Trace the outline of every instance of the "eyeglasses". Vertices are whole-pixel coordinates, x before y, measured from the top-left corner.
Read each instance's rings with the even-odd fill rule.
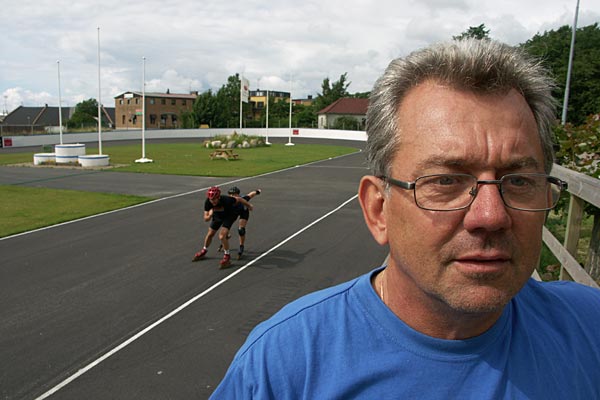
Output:
[[[407,182],[380,175],[382,180],[400,188],[414,191],[415,204],[422,209],[434,211],[449,211],[465,209],[471,205],[478,193],[478,186],[488,184],[497,185],[502,199],[506,206],[513,209],[525,211],[546,211],[555,207],[562,191],[567,189],[568,184],[560,179],[544,174],[535,173],[507,174],[496,180],[478,180],[474,175],[456,173],[458,174],[437,174],[418,177],[414,182]]]

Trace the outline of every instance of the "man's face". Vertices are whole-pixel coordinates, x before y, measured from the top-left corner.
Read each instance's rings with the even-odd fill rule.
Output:
[[[498,312],[522,287],[539,261],[542,227],[546,215],[542,212],[527,212],[506,208],[496,185],[480,185],[478,194],[471,206],[465,210],[441,212],[429,211],[418,208],[414,201],[413,191],[392,187],[384,196],[383,212],[385,216],[387,240],[390,246],[390,265],[398,268],[410,292],[405,294],[433,306],[465,313]],[[391,165],[391,177],[411,182],[420,176],[441,173],[465,173],[473,175],[480,180],[495,180],[508,173],[529,172],[544,172],[542,150],[534,117],[523,97],[514,90],[506,94],[480,95],[456,90],[431,82],[425,82],[412,89],[400,106],[398,115],[401,143]]]
[[[211,198],[209,198],[210,203],[214,206],[215,206],[219,203],[220,197],[221,196],[215,196]]]

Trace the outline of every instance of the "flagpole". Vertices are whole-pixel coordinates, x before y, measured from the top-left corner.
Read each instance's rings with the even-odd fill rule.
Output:
[[[290,74],[290,96],[289,115],[289,140],[286,146],[292,146],[295,144],[291,142],[292,132],[292,74]]]
[[[60,60],[57,61],[58,79],[58,84],[59,104],[59,131],[60,143],[62,146],[63,142],[63,135],[62,118],[61,97],[61,90],[60,69]]]
[[[101,125],[101,76],[100,71],[101,73],[100,66],[100,26],[97,29],[98,36],[97,34],[98,44],[98,135],[99,151],[99,155],[102,155],[102,147],[101,130],[102,132]]]
[[[266,140],[265,144],[267,145],[271,145],[271,143],[269,141],[268,135],[269,123],[268,125],[269,119],[269,90],[267,90],[266,93]]]
[[[240,132],[241,135],[242,131],[242,108],[243,104],[242,100],[243,94],[243,77],[244,76],[240,75],[240,126],[239,128]]]
[[[154,160],[146,158],[145,143],[145,108],[146,110],[145,103],[145,66],[146,56],[142,57],[143,62],[142,81],[142,158],[135,160],[136,163],[149,163]]]
[[[142,158],[146,159],[145,144],[145,60],[146,60],[145,56],[142,57],[143,61],[143,65],[142,84]]]

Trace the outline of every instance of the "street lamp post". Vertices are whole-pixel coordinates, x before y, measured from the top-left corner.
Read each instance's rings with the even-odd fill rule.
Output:
[[[62,115],[61,94],[61,90],[60,69],[60,60],[57,61],[58,79],[58,85],[59,105],[59,133],[60,143],[62,146],[63,142],[63,136]]]
[[[145,100],[145,65],[146,57],[142,57],[143,61],[142,84],[142,158],[135,160],[136,163],[149,163],[154,160],[146,158],[145,147],[145,105],[146,107]]]
[[[577,0],[574,21],[572,29],[572,35],[571,40],[569,57],[567,74],[565,87],[565,91],[563,105],[561,120],[561,124],[564,125],[566,124],[567,113],[569,96],[570,92],[570,82],[574,52],[575,41],[577,25],[579,5],[579,0]]]
[[[271,143],[269,141],[269,135],[268,137],[269,129],[269,90],[267,90],[266,93],[266,140],[265,144],[267,145],[271,145]]]
[[[290,91],[289,112],[289,138],[288,143],[284,144],[287,146],[294,146],[294,143],[292,143],[292,92],[292,76],[290,73]]]

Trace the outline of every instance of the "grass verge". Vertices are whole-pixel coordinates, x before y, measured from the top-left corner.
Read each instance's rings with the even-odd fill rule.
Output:
[[[2,215],[2,224],[0,224],[0,237],[3,237],[68,221],[145,202],[152,199],[140,196],[85,192],[80,191],[0,185],[0,215]]]

